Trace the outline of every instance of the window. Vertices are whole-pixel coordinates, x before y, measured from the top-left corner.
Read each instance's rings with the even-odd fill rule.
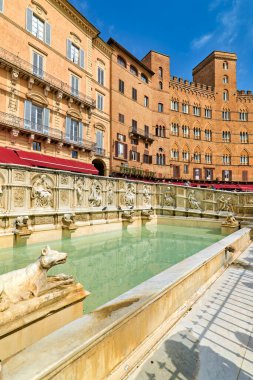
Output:
[[[161,165],[164,166],[165,164],[165,155],[161,153],[157,153],[156,158],[156,163],[157,165]]]
[[[97,71],[98,83],[103,86],[104,86],[104,77],[105,77],[104,73],[104,69],[102,67],[98,66],[98,73]]]
[[[171,152],[171,159],[174,160],[178,160],[179,158],[179,153],[177,149],[172,149]]]
[[[230,119],[230,111],[228,110],[223,110],[222,113],[222,119],[225,120],[229,121]]]
[[[79,121],[68,116],[66,118],[66,140],[70,142],[79,143],[77,144],[82,144],[83,140],[83,126],[82,122]]]
[[[32,145],[32,149],[35,151],[41,151],[41,143],[37,141],[33,141]]]
[[[241,155],[240,158],[240,164],[243,165],[248,165],[249,163],[249,159],[247,155]]]
[[[127,155],[128,153],[127,148],[127,144],[121,143],[123,142],[115,141],[115,157],[116,157],[127,160]]]
[[[132,100],[137,101],[137,90],[134,88],[132,88]]]
[[[124,80],[123,82],[120,78],[119,81],[119,92],[123,94],[124,94]]]
[[[248,171],[246,170],[247,171],[243,170],[242,173],[242,180],[243,182],[247,182],[248,180]]]
[[[206,168],[205,171],[205,179],[208,180],[213,180],[213,169],[210,169]]]
[[[199,152],[195,152],[193,157],[195,162],[198,163],[202,162],[201,161],[201,154]]]
[[[97,130],[96,133],[96,153],[100,155],[102,155],[103,151],[103,142],[104,138],[103,131],[99,130]]]
[[[4,8],[4,0],[0,0],[0,12],[3,12]]]
[[[159,82],[159,89],[162,90],[163,88],[163,84],[160,80]]]
[[[188,138],[189,136],[189,127],[184,125],[182,127],[183,137]]]
[[[224,90],[223,93],[223,101],[228,101],[229,99],[229,95],[227,90]]]
[[[177,136],[179,135],[179,125],[175,123],[172,123],[171,126],[171,131],[172,135]]]
[[[239,112],[239,120],[242,121],[247,121],[248,119],[248,113],[244,111],[240,111],[242,112]]]
[[[198,106],[193,106],[193,114],[194,116],[198,116],[199,117],[200,116],[201,108]]]
[[[229,62],[225,61],[223,63],[223,68],[224,70],[228,70],[228,63]]]
[[[117,136],[117,140],[122,141],[120,142],[125,142],[126,140],[126,136],[122,134],[119,134],[118,132]]]
[[[74,96],[78,96],[79,92],[79,78],[74,75],[71,75],[71,94]]]
[[[248,132],[240,132],[240,142],[243,143],[248,143]]]
[[[85,59],[84,50],[75,45],[71,40],[67,39],[67,57],[69,60],[82,68],[84,68],[85,64]]]
[[[163,68],[161,67],[159,67],[158,72],[159,77],[162,78],[163,78]]]
[[[41,78],[43,78],[43,56],[35,52],[33,52],[33,74]]]
[[[178,111],[179,111],[179,102],[175,100],[172,100],[171,103],[171,110]]]
[[[184,161],[189,161],[189,152],[185,150],[183,150],[182,155],[183,162]]]
[[[97,94],[97,109],[101,111],[103,111],[104,107],[104,96],[98,93]]]
[[[131,150],[130,153],[130,155],[129,159],[135,161],[140,161],[140,153],[139,153],[136,151]]]
[[[145,74],[142,73],[141,75],[141,79],[144,83],[148,83],[148,79]]]
[[[182,112],[186,114],[190,113],[189,112],[189,105],[187,103],[183,103],[182,106]]]
[[[223,142],[230,142],[231,140],[231,135],[230,131],[222,131],[222,138]]]
[[[149,100],[148,96],[144,96],[144,107],[149,107]]]
[[[41,19],[35,14],[33,13],[32,9],[28,8],[27,7],[26,14],[26,29],[36,37],[44,42],[49,45],[51,44],[51,25]],[[0,2],[0,3],[4,1],[0,1]]]
[[[200,139],[201,137],[201,129],[199,128],[195,128],[193,129],[194,135],[194,139]]]
[[[232,171],[230,170],[223,170],[222,173],[222,180],[225,181],[232,181]]]
[[[228,154],[224,154],[222,157],[222,163],[225,165],[231,165],[231,156]]]
[[[119,121],[120,123],[124,123],[125,121],[125,116],[124,115],[119,113]]]
[[[139,144],[139,140],[137,139],[131,139],[131,144],[134,145],[138,145]]]
[[[136,66],[130,65],[130,71],[133,75],[138,76],[138,70],[134,67]]]
[[[117,63],[125,68],[127,67],[127,65],[125,59],[120,56],[118,56],[117,59]]]
[[[212,116],[212,112],[211,109],[207,108],[205,108],[205,110],[204,114],[205,118],[209,118],[209,120]]]
[[[163,112],[163,104],[162,103],[158,103],[158,112],[161,113]]]
[[[184,165],[184,174],[188,174],[189,172],[189,166],[185,164]]]
[[[160,126],[156,125],[156,127],[155,132],[156,136],[161,137],[166,137],[166,130],[164,126]]]
[[[71,157],[74,159],[78,159],[78,151],[76,150],[72,150],[71,153]]]
[[[152,156],[147,154],[143,154],[143,163],[150,164],[152,164]]]
[[[194,168],[193,171],[193,176],[195,180],[201,180],[201,176],[202,172],[201,174],[201,169],[197,168]]]
[[[132,119],[132,132],[137,132],[137,121],[136,120]]]
[[[205,140],[207,141],[211,141],[212,139],[212,131],[208,129],[206,129],[205,132]]]
[[[49,109],[38,106],[29,101],[25,101],[24,108],[24,125],[25,129],[31,130],[37,132],[45,134],[49,134],[50,115],[50,111]]]
[[[225,75],[223,77],[223,83],[226,84],[228,83],[228,77],[229,76]]]
[[[205,163],[207,164],[211,164],[212,162],[212,154],[210,153],[206,153],[205,156]]]
[[[145,125],[144,127],[144,131],[145,137],[149,137],[149,126]]]

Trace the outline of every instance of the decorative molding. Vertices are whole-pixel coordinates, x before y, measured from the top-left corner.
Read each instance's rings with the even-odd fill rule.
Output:
[[[39,8],[46,16],[47,14],[47,10],[38,2],[34,0],[31,0],[31,3],[35,5],[37,7],[37,11]]]
[[[48,102],[46,98],[42,95],[36,92],[31,92],[31,91],[26,94],[26,96],[27,98],[33,100],[33,101],[43,105],[48,106],[49,103]]]

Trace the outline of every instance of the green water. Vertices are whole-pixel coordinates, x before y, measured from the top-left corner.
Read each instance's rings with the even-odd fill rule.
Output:
[[[116,297],[146,280],[197,252],[222,238],[219,230],[203,228],[179,227],[164,225],[159,225],[146,228],[131,229],[130,232],[121,231],[102,233],[84,237],[50,242],[50,248],[68,253],[68,259],[66,263],[50,270],[48,274],[64,273],[73,275],[76,280],[83,284],[85,288],[92,293],[85,301],[85,312],[88,312]],[[0,274],[21,268],[34,261],[40,255],[40,251],[47,241],[45,236],[45,243],[11,249],[0,249]]]

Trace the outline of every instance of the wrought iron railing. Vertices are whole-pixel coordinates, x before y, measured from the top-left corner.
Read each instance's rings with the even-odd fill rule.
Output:
[[[79,91],[75,92],[72,91],[72,87],[66,83],[46,72],[19,57],[8,51],[3,48],[0,48],[0,61],[4,62],[5,64],[13,66],[18,70],[29,74],[35,76],[39,80],[48,84],[59,91],[63,92],[72,97],[76,98],[80,101],[83,102],[92,107],[95,107],[96,103],[95,100]]]
[[[130,127],[129,133],[134,134],[142,137],[146,139],[154,140],[154,135],[144,130],[134,127]]]
[[[105,156],[105,149],[97,147],[95,147],[95,154],[99,156]]]
[[[67,138],[65,133],[58,129],[54,128],[49,128],[44,125],[36,123],[30,121],[16,116],[11,114],[5,113],[0,111],[0,125],[4,125],[16,129],[25,131],[29,131],[31,133],[35,133],[39,135],[43,135],[43,136],[70,144],[72,144],[78,147],[88,150],[95,151],[96,147],[96,143],[89,141],[84,140],[80,141],[72,141],[68,138]]]

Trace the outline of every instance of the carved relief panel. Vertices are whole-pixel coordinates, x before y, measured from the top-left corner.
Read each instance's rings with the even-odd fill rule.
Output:
[[[43,175],[37,175],[34,177],[32,181],[31,198],[32,207],[35,208],[52,208],[54,205],[54,184],[52,178],[45,174],[41,174]]]

